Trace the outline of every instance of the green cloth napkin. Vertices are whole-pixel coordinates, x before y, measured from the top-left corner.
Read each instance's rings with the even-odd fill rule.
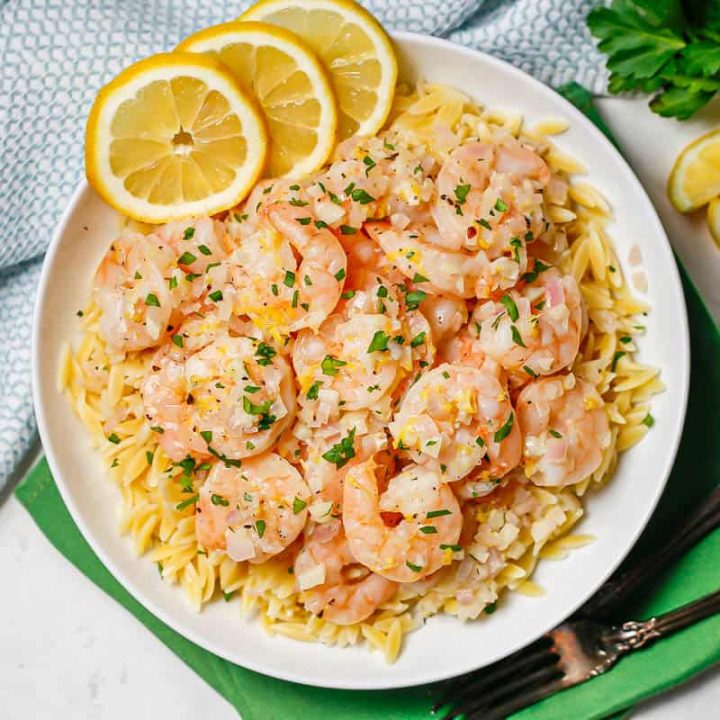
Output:
[[[392,691],[343,691],[314,688],[276,680],[244,669],[207,652],[170,629],[150,613],[117,582],[93,552],[76,527],[59,494],[45,461],[41,460],[15,492],[51,543],[78,569],[121,604],[236,708],[245,720],[314,720],[324,718],[356,720],[411,720],[428,717],[435,686],[428,686]],[[652,521],[627,562],[631,562],[653,547],[654,542],[672,533],[675,525],[715,487],[720,476],[720,413],[720,334],[695,288],[683,273],[691,336],[692,365],[690,399],[683,438],[671,478]],[[560,718],[588,720],[610,716],[685,680],[720,659],[720,616],[712,617],[622,661],[611,673],[548,699],[514,716],[536,720],[556,720]],[[627,611],[627,618],[640,618],[668,610],[718,588],[718,567],[720,563],[720,530],[704,540],[669,570],[659,589],[649,587],[647,596]],[[590,94],[575,84],[564,88],[564,94],[601,126],[602,122],[592,107]]]

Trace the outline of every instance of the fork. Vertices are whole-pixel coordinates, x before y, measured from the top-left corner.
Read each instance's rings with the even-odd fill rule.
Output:
[[[611,669],[622,656],[639,649],[651,642],[689,626],[720,611],[720,589],[704,597],[670,612],[642,622],[631,621],[620,624],[606,624],[584,619],[574,620],[564,623],[526,648],[510,656],[482,673],[473,673],[463,686],[456,688],[457,693],[442,720],[448,720],[463,717],[467,720],[499,720],[554,693],[574,686]]]
[[[720,488],[716,488],[695,512],[691,513],[676,533],[654,552],[628,571],[614,575],[582,606],[573,615],[573,620],[601,620],[611,615],[630,597],[640,589],[647,589],[648,584],[665,570],[674,561],[720,524]],[[482,675],[476,671],[446,682],[438,700],[432,708],[433,713],[445,706],[459,708],[463,703],[467,705],[474,693],[483,690],[479,678],[493,677],[503,668],[517,672],[533,666],[539,650],[552,648],[555,642],[553,635],[572,623],[566,623],[529,646],[501,661],[481,670]],[[444,717],[450,719],[458,716],[456,711],[447,713]],[[541,697],[571,685],[565,685],[544,693]],[[550,678],[550,682],[560,679],[558,675]],[[530,704],[537,700],[526,700],[524,704]]]

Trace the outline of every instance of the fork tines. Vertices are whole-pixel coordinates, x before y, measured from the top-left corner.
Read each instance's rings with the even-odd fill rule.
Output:
[[[491,666],[485,671],[475,671],[465,676],[449,681],[432,709],[434,714],[443,708],[448,708],[441,720],[452,720],[463,717],[467,720],[493,720],[505,717],[516,709],[532,703],[561,688],[560,682],[565,675],[558,663],[560,659],[551,636],[545,635],[530,645]]]

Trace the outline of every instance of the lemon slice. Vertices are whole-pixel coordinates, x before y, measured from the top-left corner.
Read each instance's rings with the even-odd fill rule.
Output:
[[[708,215],[707,219],[709,228],[712,236],[716,243],[720,246],[720,198],[715,198],[708,204]]]
[[[333,149],[337,122],[336,104],[326,70],[311,50],[290,32],[269,24],[230,22],[205,29],[185,39],[178,47],[179,51],[210,54],[220,60],[232,73],[243,88],[257,97],[265,116],[270,136],[270,147],[267,174],[272,177],[291,175],[300,176],[310,173],[323,165]]]
[[[699,138],[685,148],[677,159],[670,175],[668,186],[668,195],[673,205],[678,211],[686,213],[695,210],[720,194],[720,129],[711,132]]]
[[[86,172],[89,182],[108,203],[127,216],[144,222],[162,223],[181,218],[213,214],[234,206],[252,189],[263,169],[267,156],[268,140],[262,117],[253,100],[246,96],[230,73],[218,61],[202,55],[175,53],[154,55],[127,68],[99,92],[89,116],[86,133]]]
[[[342,140],[354,135],[373,135],[382,127],[391,109],[397,75],[397,63],[390,39],[375,18],[360,5],[352,0],[261,0],[242,15],[241,20],[261,21],[284,27],[300,36],[320,58],[328,68],[339,107],[338,137]]]

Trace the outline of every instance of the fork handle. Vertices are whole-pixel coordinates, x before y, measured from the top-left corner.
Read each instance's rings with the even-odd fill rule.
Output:
[[[703,619],[720,612],[720,590],[712,593],[665,614],[640,622],[633,621],[627,622],[620,626],[612,628],[606,639],[611,641],[622,654],[639,648],[654,640],[668,636]]]
[[[669,565],[684,554],[700,540],[720,525],[720,488],[717,488],[681,526],[666,543],[631,569],[609,580],[575,613],[574,617],[591,618],[595,619],[607,617],[620,607],[625,600],[639,590],[646,587],[654,579],[667,569]]]

